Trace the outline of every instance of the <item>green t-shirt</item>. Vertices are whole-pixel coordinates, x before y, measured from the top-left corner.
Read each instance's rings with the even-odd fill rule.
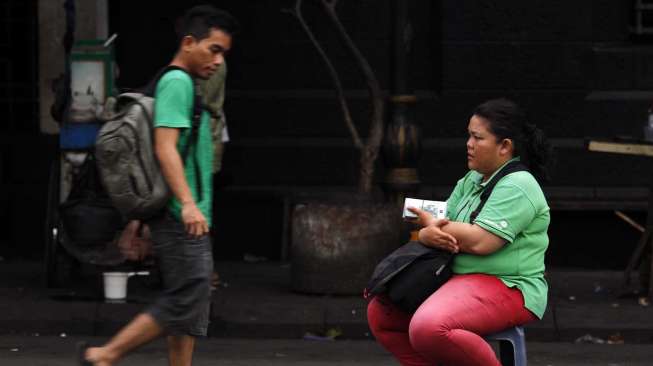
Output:
[[[167,72],[159,81],[156,87],[154,111],[154,123],[155,127],[181,128],[177,149],[181,157],[189,141],[191,134],[193,101],[194,95],[194,84],[189,74],[180,70],[173,70]],[[211,224],[213,147],[209,122],[209,114],[203,110],[200,121],[197,143],[190,146],[187,157],[184,163],[184,173],[194,199],[210,226]],[[181,221],[181,203],[173,196],[168,206],[171,213],[176,219]],[[202,192],[201,201],[197,190],[201,186]],[[198,185],[198,179],[202,183]],[[198,178],[196,172],[200,173]]]
[[[521,171],[507,175],[497,182],[492,193],[474,222],[484,229],[506,240],[507,244],[494,253],[484,256],[462,253],[455,256],[452,272],[459,274],[482,273],[498,276],[508,287],[516,287],[522,291],[526,307],[541,319],[546,308],[548,287],[544,277],[544,257],[549,242],[547,231],[550,221],[549,209],[544,195],[538,183],[529,172]],[[469,222],[471,213],[475,210],[480,201],[480,195],[487,183],[481,183],[482,175],[475,171],[469,171],[457,184],[448,200],[447,216],[450,220],[460,222]]]

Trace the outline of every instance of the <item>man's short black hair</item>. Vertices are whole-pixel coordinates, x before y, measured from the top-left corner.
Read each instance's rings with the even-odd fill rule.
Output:
[[[232,36],[238,32],[239,28],[239,24],[236,18],[226,11],[218,9],[210,5],[199,5],[189,9],[185,14],[182,20],[178,35],[180,40],[186,36],[192,36],[198,41],[208,37],[212,28],[218,29]]]

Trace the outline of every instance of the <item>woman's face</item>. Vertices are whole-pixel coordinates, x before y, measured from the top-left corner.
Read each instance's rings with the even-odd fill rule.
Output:
[[[506,138],[502,141],[498,141],[495,135],[490,132],[489,127],[489,121],[481,116],[473,115],[470,119],[468,126],[467,155],[468,168],[476,171],[480,173],[487,179],[500,167],[506,162],[512,158],[512,142]]]

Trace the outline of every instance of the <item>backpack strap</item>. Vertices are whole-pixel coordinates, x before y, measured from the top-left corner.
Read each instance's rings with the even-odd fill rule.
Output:
[[[476,208],[470,215],[470,223],[473,223],[476,218],[481,211],[492,192],[496,184],[505,176],[512,173],[520,171],[528,171],[527,167],[519,161],[513,161],[505,165],[499,172],[498,171],[486,185],[482,193],[481,193],[479,205]]]
[[[198,202],[203,201],[203,188],[201,176],[199,169],[199,162],[197,156],[197,151],[199,131],[201,120],[201,115],[204,108],[202,101],[202,97],[197,84],[193,78],[194,97],[193,95],[194,100],[192,112],[191,133],[190,141],[185,148],[184,161],[185,162],[190,146],[192,145],[195,151],[193,155],[194,159],[195,174],[197,186]]]

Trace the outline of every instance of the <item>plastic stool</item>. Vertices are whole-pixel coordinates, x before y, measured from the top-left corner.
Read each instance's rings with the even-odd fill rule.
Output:
[[[485,339],[489,341],[499,341],[499,352],[500,360],[503,366],[527,366],[526,346],[525,344],[524,329],[520,325],[503,331],[484,336]]]

